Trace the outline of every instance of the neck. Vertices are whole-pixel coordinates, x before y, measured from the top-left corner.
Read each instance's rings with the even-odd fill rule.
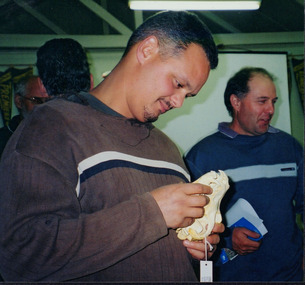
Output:
[[[90,91],[90,93],[109,107],[125,117],[130,118],[129,110],[127,102],[127,97],[130,92],[130,86],[132,86],[133,70],[133,66],[129,61],[127,69],[127,64],[128,60],[124,57],[115,68],[111,72],[97,87]],[[124,84],[127,82],[129,84]]]

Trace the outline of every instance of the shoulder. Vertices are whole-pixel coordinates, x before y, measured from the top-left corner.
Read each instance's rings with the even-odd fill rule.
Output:
[[[273,138],[273,139],[279,143],[284,144],[291,144],[299,148],[299,147],[303,148],[302,147],[298,141],[290,134],[284,131],[279,129],[273,128],[275,130],[274,132],[270,132],[268,133],[269,137]]]
[[[82,131],[81,129],[85,118],[89,118],[90,111],[94,111],[93,109],[89,110],[85,110],[89,106],[83,106],[79,104],[60,99],[61,100],[54,100],[36,107],[34,109],[30,116],[26,118],[21,126],[16,131],[13,136],[14,136],[16,143],[16,150],[20,152],[34,153],[37,151],[36,146],[39,145],[41,149],[53,148],[61,146],[64,148],[66,143],[73,141],[73,137],[80,136]]]
[[[210,150],[219,148],[226,140],[226,136],[222,134],[222,133],[218,131],[202,139],[193,146],[188,152],[187,156],[193,156],[191,155],[196,154],[199,152],[209,152]]]
[[[266,144],[266,148],[267,147],[273,152],[271,153],[276,153],[280,156],[284,156],[288,159],[293,159],[297,161],[303,161],[303,146],[291,135],[283,131],[278,129],[277,132],[273,133],[268,133],[268,144]]]
[[[26,123],[35,133],[35,128],[39,129],[44,129],[49,132],[53,130],[58,132],[62,129],[69,129],[69,127],[73,130],[78,126],[88,122],[94,120],[94,114],[98,112],[88,105],[84,105],[63,99],[56,99],[43,104],[36,107],[35,108],[29,118],[27,118]]]
[[[180,152],[177,146],[164,132],[157,128],[152,125],[151,134],[154,137],[153,140],[157,145],[162,146],[162,149],[166,149],[168,151],[172,153],[179,153],[179,157],[180,156]]]
[[[153,125],[151,125],[151,133],[155,135],[155,136],[159,138],[158,139],[171,144],[172,143],[174,142],[162,131]]]
[[[58,98],[55,99],[48,102],[38,106],[34,109],[33,113],[38,115],[39,116],[44,116],[43,114],[49,115],[51,114],[55,114],[63,116],[70,116],[77,112],[82,112],[82,110],[86,110],[88,106],[64,99]]]

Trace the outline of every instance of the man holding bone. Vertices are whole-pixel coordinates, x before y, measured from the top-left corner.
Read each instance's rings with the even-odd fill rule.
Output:
[[[185,98],[195,96],[208,79],[210,69],[216,68],[218,61],[216,46],[207,27],[191,12],[168,12],[158,13],[146,21],[133,33],[121,60],[105,80],[88,93],[84,92],[56,97],[35,111],[15,133],[3,156],[0,166],[0,271],[6,281],[63,281],[94,282],[197,281],[192,265],[192,259],[205,259],[205,243],[178,239],[174,229],[191,225],[194,219],[204,216],[204,207],[210,200],[203,194],[212,194],[212,188],[199,184],[189,183],[189,176],[177,147],[161,132],[151,124],[161,115],[171,109],[181,107]],[[218,233],[224,230],[223,224],[216,224],[207,240],[215,249],[219,239]],[[215,252],[209,251],[208,258]]]

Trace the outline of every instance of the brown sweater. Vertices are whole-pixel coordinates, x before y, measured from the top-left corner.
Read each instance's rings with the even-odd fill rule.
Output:
[[[196,281],[190,257],[173,230],[168,230],[159,207],[149,192],[160,186],[188,180],[188,174],[176,146],[161,132],[150,124],[133,122],[124,118],[108,115],[94,108],[60,99],[56,99],[37,108],[29,119],[25,120],[15,133],[4,154],[0,166],[0,273],[6,281],[122,281]]]

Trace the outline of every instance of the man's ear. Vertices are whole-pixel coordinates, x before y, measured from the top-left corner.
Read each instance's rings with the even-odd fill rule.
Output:
[[[39,76],[38,78],[38,84],[40,93],[43,94],[47,95],[47,92],[45,87],[41,79],[40,78]]]
[[[90,72],[90,89],[91,91],[94,87],[94,79],[92,74]]]
[[[159,53],[159,43],[158,39],[154,36],[151,36],[146,38],[141,42],[140,42],[137,48],[137,59],[140,64],[142,64],[153,56]]]
[[[233,108],[235,111],[239,111],[240,107],[241,101],[235,94],[231,94],[230,99],[231,104]]]
[[[24,100],[19,94],[20,93],[18,93],[14,95],[14,102],[16,107],[20,110],[23,108],[24,103],[23,99]]]

